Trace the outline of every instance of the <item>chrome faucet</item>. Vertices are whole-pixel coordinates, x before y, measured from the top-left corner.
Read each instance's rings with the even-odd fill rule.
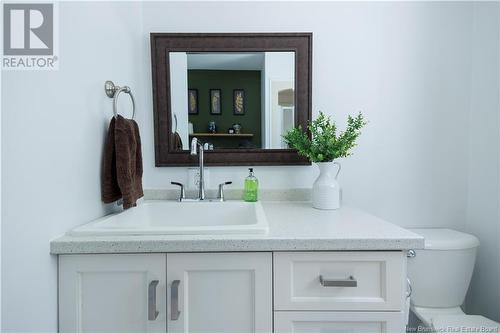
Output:
[[[199,189],[198,200],[205,200],[205,193],[204,170],[204,150],[203,145],[197,141],[199,140],[195,137],[194,136],[191,142],[191,149],[190,154],[193,155],[198,155],[199,157]]]
[[[202,144],[198,140],[195,136],[191,142],[190,155],[199,155],[199,190],[198,197],[193,199],[189,198],[186,198],[186,195],[183,184],[179,182],[171,182],[172,185],[180,186],[180,195],[178,200],[179,202],[186,201],[201,201],[206,200],[205,191],[204,163],[204,148]],[[223,202],[224,200],[224,186],[233,183],[230,181],[226,181],[226,182],[219,184],[219,188],[217,200]]]

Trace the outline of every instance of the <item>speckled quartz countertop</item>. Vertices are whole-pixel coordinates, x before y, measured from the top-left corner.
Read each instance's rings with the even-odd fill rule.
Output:
[[[104,253],[137,253],[192,252],[252,251],[321,251],[344,250],[396,250],[421,249],[424,245],[424,239],[418,235],[381,219],[354,209],[344,207],[335,211],[326,211],[313,209],[310,203],[302,202],[262,202],[269,225],[269,234],[240,235],[236,234],[218,235],[177,235],[111,236],[74,236],[66,235],[52,241],[50,247],[52,254]]]

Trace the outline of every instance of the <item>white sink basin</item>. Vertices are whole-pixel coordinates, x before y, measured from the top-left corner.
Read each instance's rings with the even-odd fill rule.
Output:
[[[74,236],[124,235],[186,234],[262,234],[268,232],[268,224],[262,207],[259,202],[251,203],[240,201],[212,202],[189,202],[154,201],[145,203],[117,214],[110,215],[71,230],[68,234]]]

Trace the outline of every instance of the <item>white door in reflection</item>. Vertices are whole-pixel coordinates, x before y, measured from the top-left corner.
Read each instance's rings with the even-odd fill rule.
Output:
[[[287,149],[288,147],[283,137],[288,131],[294,127],[294,93],[293,80],[287,81],[271,81],[270,85],[271,89],[270,98],[270,104],[269,108],[270,112],[270,123],[267,127],[269,128],[270,142],[270,148],[278,148]]]

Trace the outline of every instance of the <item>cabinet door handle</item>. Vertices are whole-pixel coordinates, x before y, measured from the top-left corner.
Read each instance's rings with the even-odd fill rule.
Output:
[[[180,313],[179,309],[179,299],[178,292],[180,281],[181,280],[174,280],[171,285],[171,321],[178,320]]]
[[[148,289],[148,320],[152,321],[156,320],[157,317],[159,313],[156,309],[156,288],[159,282],[158,280],[154,280],[150,282]]]
[[[322,275],[320,275],[319,278],[320,284],[324,287],[357,287],[357,280],[352,276],[346,279],[336,279],[334,280],[324,279]]]

